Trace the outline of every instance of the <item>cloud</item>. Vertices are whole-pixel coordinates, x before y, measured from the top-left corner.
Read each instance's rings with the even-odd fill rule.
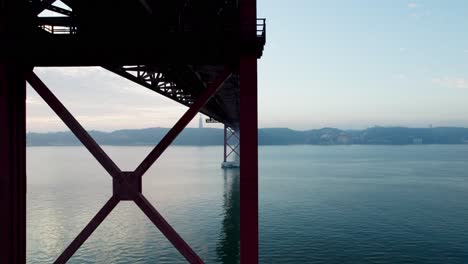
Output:
[[[446,78],[437,78],[433,80],[433,84],[434,83],[438,85],[450,88],[463,89],[468,89],[468,78],[463,78],[459,77],[455,78],[450,78],[444,77]]]
[[[413,9],[418,7],[418,4],[414,3],[415,2],[412,2],[408,3],[407,7]]]

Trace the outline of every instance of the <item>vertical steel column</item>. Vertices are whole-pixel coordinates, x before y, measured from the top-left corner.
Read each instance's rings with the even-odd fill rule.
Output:
[[[25,10],[27,0],[0,0],[0,41],[2,56],[0,64],[0,263],[26,263],[26,257],[26,83],[24,74],[27,69],[20,60],[21,50],[17,47],[26,44],[28,19]]]
[[[240,190],[241,240],[240,244],[241,250],[241,263],[258,263],[258,134],[257,111],[257,60],[256,56],[242,56],[240,65],[241,87],[240,97],[241,107],[241,113],[240,126],[242,130],[242,137],[240,138],[242,146],[240,154],[241,165],[240,170]]]
[[[242,41],[239,69],[240,77],[240,126],[239,128],[242,132],[241,143],[240,194],[240,257],[241,263],[253,264],[258,263],[258,133],[257,110],[257,63],[256,14],[256,0],[240,0],[241,41]]]
[[[26,263],[26,108],[26,83],[23,68],[18,66],[1,64],[0,67],[0,263]]]
[[[227,160],[227,127],[228,126],[224,125],[224,150],[223,161],[226,162]]]

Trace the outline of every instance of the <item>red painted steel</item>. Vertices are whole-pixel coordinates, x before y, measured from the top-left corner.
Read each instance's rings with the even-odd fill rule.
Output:
[[[54,263],[57,264],[62,264],[66,263],[81,246],[90,236],[105,219],[116,206],[120,200],[113,196],[106,203],[81,232],[79,234],[71,243],[62,253],[57,259]]]
[[[173,245],[185,258],[188,262],[193,264],[204,263],[201,259],[169,224],[142,194],[139,195],[134,201],[159,230],[160,230]]]
[[[240,130],[243,132],[240,138],[242,147],[240,153],[241,162],[240,173],[240,255],[241,263],[253,264],[258,263],[258,134],[257,111],[257,59],[255,55],[246,55],[241,58],[240,69]]]
[[[29,83],[43,99],[62,120],[82,143],[91,153],[95,158],[106,170],[112,177],[117,178],[121,176],[121,171],[118,167],[109,157],[104,151],[86,131],[67,109],[37,76],[31,71],[27,78]]]
[[[0,263],[26,263],[26,108],[26,85],[24,73],[24,69],[15,65],[11,65],[0,64],[0,213]]]
[[[218,90],[232,74],[227,68],[218,77],[215,81],[208,86],[198,97],[194,103],[140,165],[134,172],[122,172],[117,166],[64,106],[38,77],[32,72],[28,74],[27,79],[30,84],[62,120],[109,173],[114,179],[113,190],[114,188],[114,194],[111,198],[89,223],[63,252],[54,263],[66,263],[121,200],[133,200],[156,226],[185,258],[190,263],[204,263],[201,259],[159,213],[146,199],[141,192],[141,177],[165,150],[183,129],[195,116],[198,112]]]
[[[257,43],[257,35],[256,0],[239,0],[240,10],[242,52],[240,56],[240,131],[242,131],[240,138],[242,147],[240,151],[241,156],[240,165],[240,228],[241,232],[240,237],[240,257],[241,263],[254,264],[258,263],[258,124],[257,79],[257,51],[254,44]]]
[[[13,60],[6,60],[3,56],[0,62],[0,263],[26,263],[26,257],[26,84],[25,77],[26,67],[21,62]],[[21,11],[25,6],[26,1],[12,0],[0,0],[0,53],[6,53],[12,57],[18,56],[24,51],[11,48],[6,44],[10,39],[23,44],[27,42],[22,39],[27,21]]]
[[[133,172],[122,172],[122,176],[121,179],[113,179],[113,196],[117,198],[122,201],[133,201],[142,191],[142,177],[135,177]]]
[[[160,156],[165,150],[188,124],[196,115],[199,111],[217,91],[223,84],[232,74],[231,70],[227,68],[210,84],[206,87],[193,104],[184,114],[172,128],[152,151],[148,155],[138,167],[135,171],[136,176],[142,176],[152,165]]]
[[[108,63],[121,65],[128,64],[131,60],[137,64],[145,63],[173,63],[174,58],[178,62],[233,63],[240,55],[240,126],[243,130],[242,141],[242,163],[240,180],[241,226],[240,257],[242,263],[258,263],[258,181],[257,116],[257,58],[263,49],[265,38],[265,25],[263,20],[263,29],[257,31],[256,10],[256,0],[239,0],[240,14],[240,50],[237,41],[230,41],[229,36],[224,42],[233,45],[222,45],[213,52],[214,45],[203,42],[186,41],[187,45],[181,46],[162,45],[155,48],[152,44],[150,54],[139,49],[128,48],[124,41],[109,51],[109,45],[97,45],[94,37],[92,43],[82,42],[74,38],[65,41],[67,45],[51,38],[29,47],[24,46],[25,40],[33,39],[32,29],[37,26],[35,18],[29,16],[35,12],[39,12],[55,1],[45,0],[31,8],[29,0],[0,0],[0,37],[5,40],[6,52],[2,53],[3,62],[29,62],[41,60],[44,65],[100,65]],[[212,83],[208,86],[176,124],[133,172],[122,172],[118,167],[38,77],[32,71],[26,75],[20,67],[0,64],[0,176],[0,263],[26,263],[26,171],[25,78],[34,88],[113,178],[117,195],[111,198],[60,256],[55,263],[65,263],[86,240],[119,202],[124,199],[133,200],[190,263],[204,263],[145,198],[141,193],[141,177],[161,155],[196,114],[231,74],[227,69]],[[10,51],[11,48],[20,49],[22,54]],[[91,51],[102,50],[99,57]],[[42,48],[52,48],[53,52],[45,52]],[[70,45],[76,48],[77,52],[70,52]],[[225,145],[224,158],[228,157]],[[228,141],[225,130],[225,144]],[[60,53],[55,49],[64,49]],[[153,36],[145,39],[152,40]]]

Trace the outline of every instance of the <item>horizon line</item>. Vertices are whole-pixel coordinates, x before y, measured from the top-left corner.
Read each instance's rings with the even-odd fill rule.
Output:
[[[428,129],[447,128],[451,128],[468,129],[468,127],[456,126],[436,126],[420,127],[398,126],[397,125],[393,126],[384,126],[376,125],[369,127],[365,128],[353,129],[346,129],[334,127],[325,126],[325,127],[305,129],[296,129],[285,127],[264,127],[258,128],[258,130],[265,129],[287,129],[295,131],[306,131],[326,129],[335,129],[345,131],[355,131],[364,130],[372,128],[397,128],[420,129]],[[112,133],[117,131],[128,130],[134,130],[157,129],[172,129],[169,127],[145,127],[143,128],[123,128],[119,129],[109,130],[108,131],[104,130],[92,129],[86,131],[90,132],[95,132]],[[33,131],[27,131],[26,134],[33,133],[39,133],[37,134],[46,133],[62,133],[71,132],[71,130],[58,130],[56,131],[47,131],[43,132]],[[187,127],[183,129],[212,129],[221,130],[224,128],[206,127],[201,127],[203,128],[195,127]]]

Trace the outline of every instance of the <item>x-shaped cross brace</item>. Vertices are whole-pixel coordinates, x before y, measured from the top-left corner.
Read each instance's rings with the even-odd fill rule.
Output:
[[[226,68],[217,78],[204,89],[195,101],[173,127],[133,172],[123,172],[109,157],[65,107],[36,75],[32,71],[27,78],[28,82],[52,109],[63,121],[81,142],[113,178],[113,195],[87,225],[72,242],[62,253],[54,263],[66,263],[97,228],[121,200],[133,200],[153,223],[185,258],[190,263],[204,263],[201,259],[169,224],[159,213],[145,197],[142,193],[142,177],[145,173],[175,139],[186,126],[232,74],[230,70]]]
[[[233,129],[229,127],[227,127],[226,130],[230,132],[230,134],[225,140],[225,144],[230,148],[230,152],[227,154],[225,158],[227,158],[233,153],[235,153],[239,158],[240,156],[240,155],[237,149],[239,148],[240,144],[240,139],[238,135],[237,134],[236,130]],[[229,141],[233,136],[238,139],[237,140],[236,145],[233,147],[229,142]]]

